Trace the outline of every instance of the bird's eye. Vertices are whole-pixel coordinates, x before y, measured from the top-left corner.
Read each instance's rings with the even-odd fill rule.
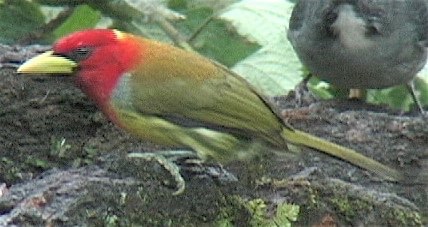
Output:
[[[366,31],[366,35],[368,36],[372,36],[381,35],[381,33],[379,29],[376,25],[369,25],[371,26],[367,26]]]
[[[367,36],[371,36],[382,35],[382,30],[383,28],[381,18],[382,18],[380,14],[379,15],[370,17],[368,18],[366,28],[366,34]]]
[[[325,14],[324,17],[324,26],[325,30],[328,35],[333,37],[334,36],[334,32],[332,28],[333,23],[337,20],[338,16],[336,10],[331,10]]]
[[[332,25],[337,19],[338,15],[333,9],[332,11],[330,11],[326,14],[324,19],[325,21],[328,25]]]
[[[90,55],[92,51],[91,48],[85,47],[80,47],[72,52],[72,53],[68,55],[69,58],[77,62],[87,59]]]

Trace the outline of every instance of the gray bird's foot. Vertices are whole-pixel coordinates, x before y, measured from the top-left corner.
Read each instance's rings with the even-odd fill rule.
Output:
[[[169,172],[174,179],[176,183],[177,190],[172,195],[178,195],[184,192],[185,188],[185,181],[181,172],[185,173],[185,175],[195,175],[202,178],[209,178],[221,183],[234,182],[238,179],[232,174],[227,171],[219,164],[210,164],[206,163],[198,157],[196,153],[188,150],[170,150],[166,151],[160,151],[152,153],[132,153],[128,154],[128,157],[133,158],[141,158],[147,161],[155,161],[160,164],[163,168]]]
[[[309,80],[312,78],[312,74],[308,74],[294,89],[295,105],[295,107],[301,107],[316,102],[317,100],[310,90],[309,91],[308,84]]]
[[[413,100],[419,110],[419,112],[424,116],[428,116],[423,108],[422,104],[416,94],[415,86],[414,85],[414,81],[412,80],[407,84],[407,88],[412,97]]]

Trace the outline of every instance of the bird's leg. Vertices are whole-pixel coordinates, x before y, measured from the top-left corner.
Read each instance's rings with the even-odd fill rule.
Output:
[[[306,85],[307,85],[307,84],[309,81],[313,76],[313,74],[312,73],[308,73],[304,79],[302,81],[303,84]]]
[[[296,107],[301,107],[303,104],[304,103],[308,102],[307,100],[312,100],[310,101],[311,103],[314,98],[312,94],[309,90],[307,85],[309,81],[313,76],[310,72],[308,75],[306,75],[304,79],[296,86],[294,90],[294,94],[296,102]]]
[[[415,90],[414,82],[413,80],[408,83],[407,84],[406,86],[408,90],[411,95],[414,102],[417,106],[417,107],[422,115],[425,115],[425,112],[421,103],[419,99],[416,95]]]
[[[151,152],[145,153],[132,153],[128,154],[128,157],[133,158],[141,158],[147,161],[155,161],[168,171],[174,179],[176,183],[177,190],[172,194],[177,195],[182,193],[185,188],[185,182],[180,172],[180,167],[176,163],[177,161],[185,159],[198,159],[197,155],[193,152],[188,150],[169,150],[167,151],[160,151],[152,153]]]
[[[177,190],[172,195],[177,195],[182,193],[185,188],[185,181],[180,171],[201,177],[207,177],[216,180],[221,183],[226,182],[232,182],[237,181],[237,178],[232,174],[227,171],[219,164],[208,164],[203,162],[196,153],[189,150],[168,150],[166,151],[160,151],[152,153],[132,153],[128,154],[128,157],[133,158],[141,158],[147,161],[155,161],[168,171],[174,179],[176,183]]]

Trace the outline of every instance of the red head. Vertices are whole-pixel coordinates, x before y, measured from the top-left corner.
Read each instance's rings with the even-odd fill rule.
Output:
[[[91,29],[74,33],[61,39],[54,44],[53,49],[54,55],[61,55],[79,64],[76,71],[76,81],[79,87],[91,98],[95,101],[100,108],[104,108],[106,103],[110,97],[111,93],[115,87],[119,78],[125,73],[132,71],[135,65],[141,60],[142,52],[142,44],[133,36],[115,30],[105,29]]]

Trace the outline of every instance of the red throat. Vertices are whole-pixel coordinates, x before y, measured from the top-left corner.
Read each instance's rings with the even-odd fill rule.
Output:
[[[115,89],[120,78],[125,74],[131,72],[140,61],[143,54],[143,46],[135,37],[122,34],[118,35],[114,30],[99,29],[97,30],[90,30],[76,33],[62,39],[54,47],[54,51],[60,53],[66,53],[73,49],[81,47],[91,47],[91,52],[88,58],[79,62],[79,68],[76,77],[76,83],[97,105],[103,112],[111,118],[113,118],[110,102],[111,95]]]

